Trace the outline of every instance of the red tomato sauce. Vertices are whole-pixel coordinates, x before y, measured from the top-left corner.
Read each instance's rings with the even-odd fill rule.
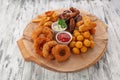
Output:
[[[70,35],[65,33],[60,33],[60,35],[59,33],[57,37],[59,41],[64,42],[68,42],[70,39]]]

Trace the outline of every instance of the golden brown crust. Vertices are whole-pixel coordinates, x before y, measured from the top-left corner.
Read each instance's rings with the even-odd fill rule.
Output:
[[[70,56],[70,50],[68,46],[66,45],[56,45],[52,50],[52,52],[55,57],[56,61],[61,62],[66,61]]]
[[[45,58],[50,60],[54,59],[54,57],[52,53],[52,48],[56,46],[57,44],[57,42],[55,41],[50,41],[46,43],[45,43],[43,47],[43,52],[42,50],[43,54],[43,58],[44,56]]]
[[[37,28],[34,32],[33,30],[32,37],[33,42],[34,41],[39,37],[45,37],[51,40],[52,40],[53,36],[51,29],[47,27],[39,27],[41,28]]]
[[[34,47],[35,51],[38,55],[43,56],[42,49],[43,49],[43,45],[50,40],[47,38],[39,38],[41,37],[37,38],[34,42]]]

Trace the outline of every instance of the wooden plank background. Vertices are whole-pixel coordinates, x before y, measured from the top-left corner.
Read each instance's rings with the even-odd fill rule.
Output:
[[[120,78],[120,29],[120,9],[119,0],[0,0],[0,80],[119,80]],[[95,64],[95,65],[83,70],[78,72],[68,73],[63,73],[55,72],[47,70],[46,69],[41,67],[36,64],[29,62],[25,62],[18,48],[16,41],[22,36],[23,32],[24,29],[29,21],[37,15],[44,12],[45,11],[53,9],[57,9],[66,7],[67,8],[71,7],[72,6],[78,8],[80,8],[90,12],[96,15],[97,16],[108,25],[108,43],[107,50],[105,54],[100,61]]]

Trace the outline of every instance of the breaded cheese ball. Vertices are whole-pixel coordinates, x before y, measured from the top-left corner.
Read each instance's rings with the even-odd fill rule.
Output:
[[[80,52],[79,48],[74,47],[72,50],[73,53],[76,54],[80,54]]]
[[[83,45],[84,44],[80,41],[77,41],[75,44],[75,45],[77,48],[81,48]]]
[[[91,43],[90,40],[86,39],[85,38],[84,42],[83,42],[86,47],[90,47]]]
[[[74,41],[72,41],[69,46],[72,48],[75,47],[76,42]]]
[[[85,31],[83,34],[84,38],[89,38],[90,36],[90,32],[89,31]]]
[[[79,34],[80,36],[80,32],[75,32],[73,34],[76,38]]]
[[[83,41],[84,39],[85,38],[81,35],[78,35],[77,38],[78,41]]]
[[[82,46],[82,48],[80,49],[82,53],[88,52],[87,51],[87,47],[86,46]]]

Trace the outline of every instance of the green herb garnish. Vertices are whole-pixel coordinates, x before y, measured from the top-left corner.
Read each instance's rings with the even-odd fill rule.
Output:
[[[68,27],[67,26],[65,22],[65,20],[61,19],[60,20],[59,18],[58,23],[61,27],[62,28]]]

